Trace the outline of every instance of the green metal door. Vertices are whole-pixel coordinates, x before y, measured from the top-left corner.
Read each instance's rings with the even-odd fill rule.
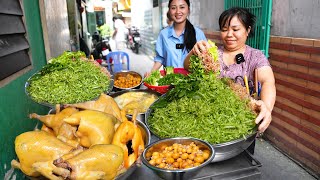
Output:
[[[262,50],[267,57],[268,57],[269,42],[270,32],[271,20],[272,4],[272,0],[225,0],[225,6],[224,4],[225,9],[228,9],[232,7],[242,7],[246,8],[252,13],[256,16],[256,25],[254,28],[254,36],[250,37],[247,41],[247,44],[252,47]]]

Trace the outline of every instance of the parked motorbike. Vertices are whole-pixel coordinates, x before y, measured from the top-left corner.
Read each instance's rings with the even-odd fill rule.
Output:
[[[109,41],[110,37],[102,37],[98,34],[94,34],[92,38],[93,44],[91,55],[95,58],[93,59],[105,59],[106,55],[110,52],[112,51],[110,46]]]
[[[132,27],[128,30],[129,34],[128,32],[127,43],[127,47],[131,49],[134,52],[138,54],[139,52],[139,48],[141,47],[141,43],[140,34],[138,28],[137,28],[133,26],[134,27]]]

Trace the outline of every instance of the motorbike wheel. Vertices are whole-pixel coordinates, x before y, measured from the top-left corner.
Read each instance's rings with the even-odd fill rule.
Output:
[[[138,54],[139,54],[139,44],[137,43],[133,46],[135,46],[134,50],[135,48],[135,53]]]

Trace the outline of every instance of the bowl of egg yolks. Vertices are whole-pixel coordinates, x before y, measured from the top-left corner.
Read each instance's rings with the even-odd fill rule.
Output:
[[[212,162],[215,155],[214,148],[210,144],[205,141],[196,138],[182,137],[172,138],[162,139],[151,144],[147,146],[143,152],[141,159],[145,166],[152,170],[156,174],[160,177],[167,180],[174,179],[190,179],[198,173],[200,169]]]

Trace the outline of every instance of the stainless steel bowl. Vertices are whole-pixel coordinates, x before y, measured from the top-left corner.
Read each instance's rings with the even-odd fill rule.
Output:
[[[25,93],[30,99],[39,104],[45,106],[52,108],[56,107],[55,106],[55,104],[52,104],[48,102],[42,101],[44,102],[39,102],[34,99],[29,93],[27,89],[30,84],[30,79],[34,76],[40,72],[38,72],[34,74],[30,77],[28,79],[25,84],[24,89]],[[110,79],[110,81],[109,85],[105,91],[103,91],[103,93],[108,94],[112,91],[114,81],[111,77]],[[97,96],[96,98],[90,100],[94,100],[98,98]]]
[[[238,155],[248,148],[253,142],[256,136],[256,133],[251,133],[253,134],[248,135],[244,138],[242,138],[231,141],[225,143],[217,144],[215,144],[211,145],[215,148],[216,152],[215,158],[211,161],[213,162],[217,162],[226,160],[234,157]]]
[[[140,74],[134,71],[123,70],[123,71],[118,72],[113,75],[114,82],[115,81],[120,77],[124,77],[128,75],[129,74],[135,77],[139,77],[141,79],[139,84],[128,88],[125,88],[114,85],[114,90],[117,91],[122,90],[137,89],[141,86],[143,78],[142,77]]]
[[[161,94],[155,91],[153,91],[149,89],[127,89],[129,90],[124,90],[115,92],[111,92],[109,95],[114,98],[115,98],[123,94],[130,92],[142,92],[149,93],[155,95],[159,97],[161,96]],[[142,122],[145,122],[145,113],[139,113],[137,117],[138,120]],[[129,116],[131,116],[130,114]]]
[[[211,162],[215,155],[215,151],[213,147],[208,143],[199,139],[194,138],[178,137],[177,138],[173,138],[163,139],[155,142],[146,147],[142,155],[142,161],[146,166],[147,167],[153,171],[160,177],[167,180],[176,180],[189,179],[196,175],[199,171],[202,168]],[[164,146],[170,146],[174,144],[175,143],[177,143],[185,145],[189,145],[192,141],[193,142],[198,146],[200,150],[209,150],[210,154],[209,158],[200,165],[199,166],[186,169],[171,170],[159,168],[150,164],[146,157],[146,155],[149,151],[151,154],[155,150],[159,150]]]
[[[212,144],[212,145],[215,150],[215,156],[212,162],[218,162],[226,160],[234,157],[238,155],[248,148],[253,142],[256,136],[256,132],[253,133],[248,135],[243,138],[241,138],[231,141],[223,143],[217,144]],[[153,110],[150,108],[149,108],[146,113],[145,116],[145,123],[147,127],[148,127],[151,133],[157,137],[157,138],[162,139],[162,138],[150,130],[148,122],[148,117],[152,114]]]

